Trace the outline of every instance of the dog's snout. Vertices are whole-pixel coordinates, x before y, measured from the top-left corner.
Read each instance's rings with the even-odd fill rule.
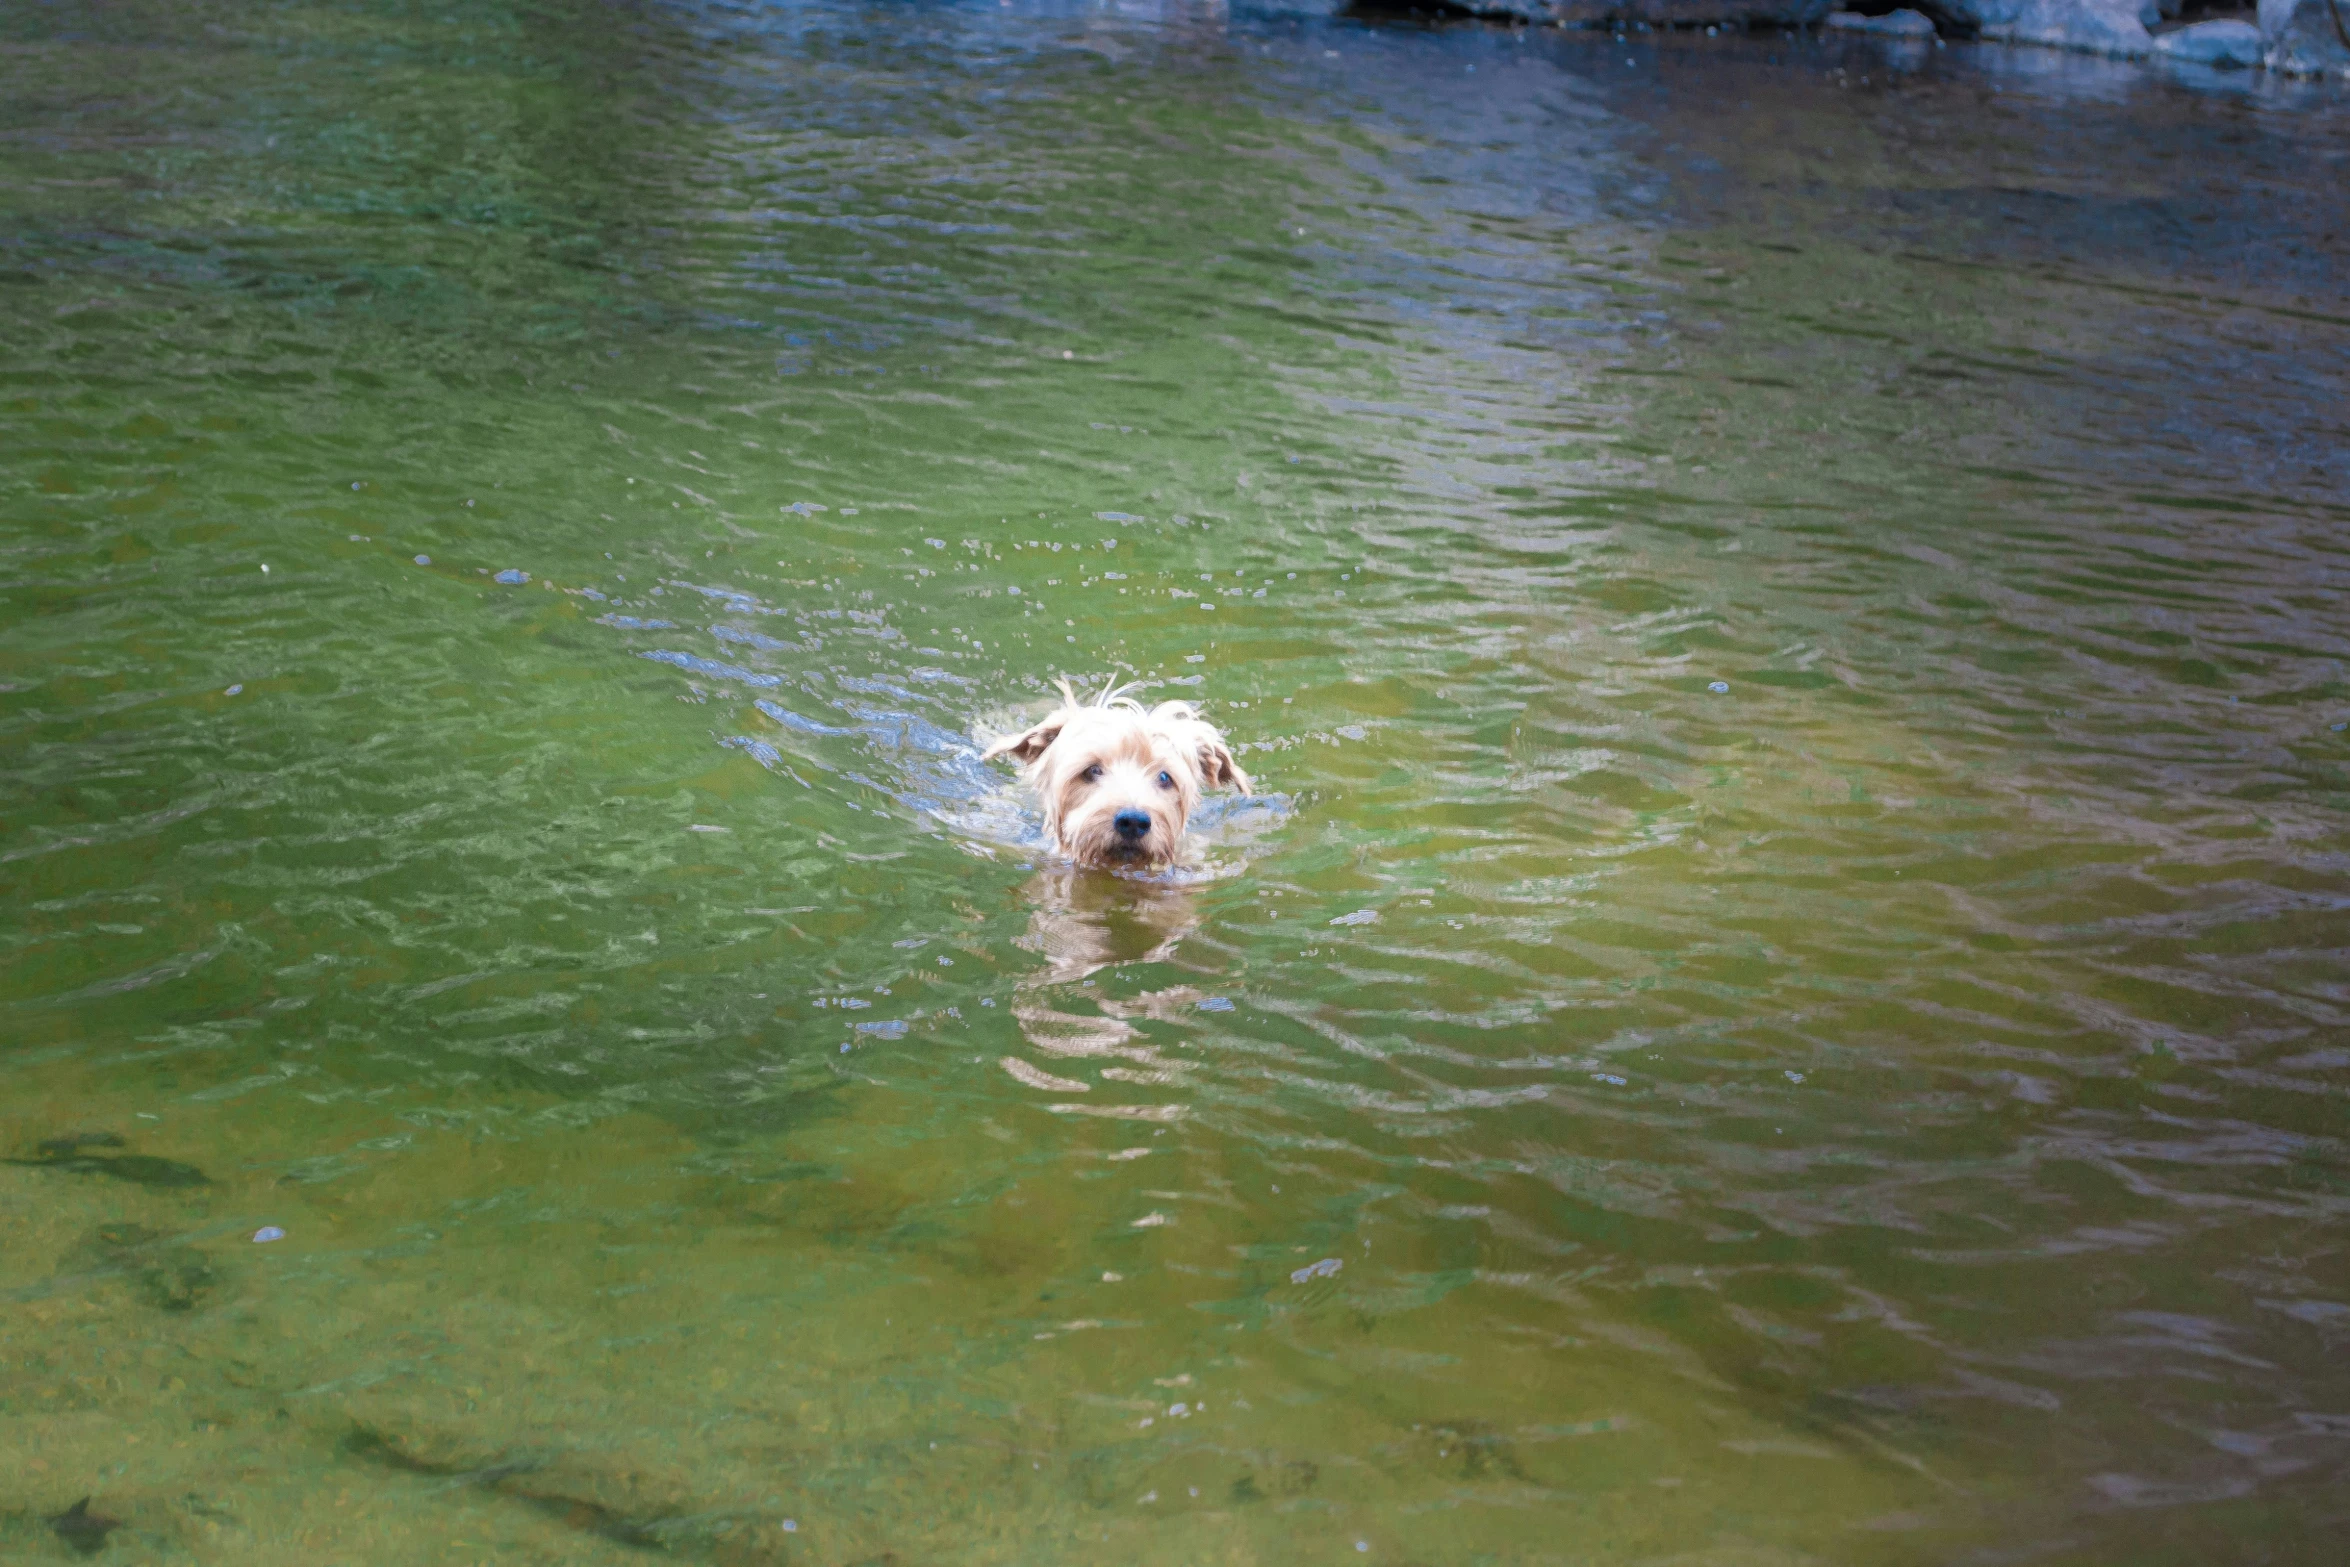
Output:
[[[1113,818],[1113,828],[1121,840],[1130,843],[1138,841],[1148,834],[1152,825],[1150,815],[1138,810],[1121,810]]]

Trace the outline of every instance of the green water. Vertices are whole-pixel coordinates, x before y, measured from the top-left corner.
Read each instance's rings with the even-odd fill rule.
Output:
[[[206,1563],[1770,1563],[2327,1561],[2338,1528],[2349,1425],[2349,619],[2350,103],[2336,90],[1998,50],[1386,27],[1214,7],[348,4],[21,7],[0,28],[0,1156],[0,1557]],[[1007,773],[975,755],[1067,676],[1136,676],[1207,704],[1261,790],[1201,818],[1197,875],[1153,884],[1055,867]]]

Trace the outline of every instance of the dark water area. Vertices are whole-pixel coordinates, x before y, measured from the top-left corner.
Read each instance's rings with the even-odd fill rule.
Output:
[[[146,1562],[1861,1563],[2333,1561],[2350,1491],[2350,682],[2350,95],[2337,86],[2010,48],[1827,37],[1537,32],[1194,5],[132,3],[0,13],[0,1558]],[[1149,880],[1067,868],[987,741],[1043,711],[1060,676],[1202,702],[1258,786],[1208,803],[1190,873]]]

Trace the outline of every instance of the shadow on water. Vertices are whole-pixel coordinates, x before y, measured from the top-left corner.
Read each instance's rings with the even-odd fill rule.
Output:
[[[82,1133],[42,1140],[34,1156],[10,1158],[4,1162],[24,1168],[57,1170],[80,1175],[98,1174],[148,1187],[167,1188],[203,1187],[211,1182],[199,1168],[179,1161],[119,1151],[126,1146],[124,1138],[114,1133]]]
[[[1470,5],[1454,3],[1450,0],[1348,0],[1337,13],[1347,18],[1371,24],[1418,24],[1432,26],[1445,24],[1486,21],[1490,15]]]

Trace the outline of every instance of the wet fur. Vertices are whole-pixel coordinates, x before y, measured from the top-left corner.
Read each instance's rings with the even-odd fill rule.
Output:
[[[994,742],[984,756],[1015,758],[1044,807],[1045,831],[1058,848],[1083,865],[1149,868],[1169,865],[1180,859],[1187,820],[1205,790],[1226,785],[1245,795],[1252,787],[1221,733],[1187,701],[1168,701],[1149,708],[1112,686],[1090,702],[1080,700],[1064,680],[1062,705],[1026,731]],[[1123,811],[1139,811],[1149,818],[1148,832],[1130,841],[1119,834],[1115,821]]]

